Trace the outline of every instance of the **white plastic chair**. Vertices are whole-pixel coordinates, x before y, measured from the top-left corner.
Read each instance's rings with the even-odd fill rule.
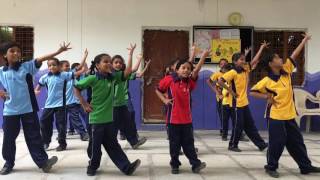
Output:
[[[319,104],[320,104],[320,91],[317,92],[317,96],[314,96],[308,92],[302,89],[296,88],[294,88],[295,105],[298,113],[298,116],[296,117],[296,121],[299,126],[300,126],[300,122],[302,117],[305,116],[307,116],[306,123],[306,131],[307,133],[310,132],[311,122],[311,116],[314,116],[319,115],[320,117],[320,108],[318,108],[308,109],[306,106],[306,101],[309,100],[314,103]]]

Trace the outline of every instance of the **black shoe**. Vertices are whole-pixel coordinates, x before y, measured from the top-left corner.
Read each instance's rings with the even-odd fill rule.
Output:
[[[219,135],[222,136],[223,136],[223,131],[221,129]]]
[[[89,136],[88,133],[83,133],[85,134],[81,135],[80,139],[83,141],[88,141],[89,140]]]
[[[12,172],[12,168],[5,166],[1,169],[0,174],[2,175],[6,175]]]
[[[140,165],[141,164],[141,160],[139,159],[137,159],[137,160],[130,164],[128,171],[124,174],[128,175],[132,175],[135,171]]]
[[[56,149],[57,153],[58,152],[66,150],[66,145],[59,145]]]
[[[49,144],[44,144],[44,149],[47,150],[48,150],[49,146]]]
[[[222,141],[228,141],[228,138],[226,136],[222,136]]]
[[[275,178],[279,178],[280,175],[279,174],[276,170],[273,170],[265,169],[265,172],[271,177]]]
[[[179,155],[183,155],[184,154],[182,150],[180,150],[179,153]]]
[[[56,156],[52,156],[51,158],[47,160],[46,164],[42,167],[43,172],[48,173],[51,169],[54,164],[57,164],[55,163],[59,160],[58,159]]]
[[[134,145],[131,147],[134,149],[138,149],[138,147],[144,144],[147,140],[147,138],[143,137],[142,138],[138,140],[138,142]]]
[[[171,173],[174,174],[179,174],[179,168],[176,168],[172,167],[171,169]]]
[[[192,170],[193,173],[198,173],[203,169],[206,167],[206,163],[205,162],[201,162],[201,164],[194,168]]]
[[[228,147],[228,150],[231,151],[238,152],[242,152],[242,150],[237,147]]]
[[[90,176],[95,176],[96,174],[96,170],[95,169],[91,169],[89,166],[87,169],[87,175]]]
[[[261,147],[258,148],[260,149],[258,150],[263,151],[268,147],[268,143],[266,143]]]
[[[195,148],[195,152],[198,153],[199,149],[198,151],[198,148]]]
[[[320,167],[316,167],[312,166],[310,168],[306,169],[301,169],[300,172],[302,174],[316,173],[320,173]]]

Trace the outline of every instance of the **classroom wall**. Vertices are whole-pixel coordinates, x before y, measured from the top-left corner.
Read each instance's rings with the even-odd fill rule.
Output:
[[[232,12],[239,11],[244,17],[243,26],[253,26],[257,28],[302,29],[307,29],[313,36],[307,47],[307,78],[313,77],[310,83],[306,83],[305,88],[315,93],[319,88],[312,84],[318,84],[320,75],[315,73],[319,71],[318,57],[320,57],[320,25],[318,20],[320,16],[320,0],[208,0],[53,0],[0,0],[0,25],[28,25],[33,26],[35,31],[34,54],[38,56],[56,50],[60,41],[71,41],[73,49],[59,57],[73,62],[81,59],[83,49],[88,47],[90,60],[99,53],[106,52],[112,55],[116,54],[127,55],[126,48],[130,42],[137,42],[137,52],[141,52],[142,28],[183,29],[188,29],[192,32],[192,25],[228,25],[227,16]],[[195,128],[217,129],[219,125],[216,119],[211,119],[217,114],[211,109],[215,109],[214,96],[204,83],[205,78],[216,69],[216,65],[205,65],[201,74],[197,89],[193,95],[195,100],[194,107]],[[135,99],[134,104],[137,112],[136,116],[137,121],[141,123],[141,95],[140,86],[142,82],[138,80],[133,82],[135,89],[131,89]],[[264,103],[256,100],[251,103],[259,129],[264,129],[265,125],[263,119]],[[138,124],[139,128],[143,128],[143,125]],[[39,104],[43,104],[43,98]],[[45,64],[42,68],[46,68]]]

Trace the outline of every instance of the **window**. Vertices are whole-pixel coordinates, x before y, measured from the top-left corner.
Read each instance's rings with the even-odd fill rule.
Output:
[[[255,55],[259,49],[261,43],[265,40],[271,43],[270,47],[273,51],[277,53],[284,59],[288,58],[294,50],[299,44],[303,38],[301,34],[305,32],[299,31],[267,31],[259,30],[254,32],[254,37],[253,50]],[[292,82],[293,80],[293,85],[297,86],[301,86],[304,81],[305,65],[305,51],[303,50],[298,59],[297,66],[297,70],[293,74]],[[256,69],[251,73],[250,78],[250,84],[252,85],[256,83],[268,74],[258,65]]]

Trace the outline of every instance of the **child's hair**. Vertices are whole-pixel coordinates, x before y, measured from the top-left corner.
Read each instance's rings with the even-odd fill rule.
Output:
[[[193,67],[194,68],[192,63],[187,60],[179,60],[176,66],[175,70],[178,70],[181,66],[182,65],[186,63],[188,63],[191,67],[191,71],[193,71]]]
[[[120,59],[122,64],[122,68],[119,70],[124,71],[126,67],[125,65],[125,61],[124,58],[120,55],[116,55],[114,56],[113,56],[111,60],[112,60],[112,64],[113,63],[115,59]]]
[[[260,64],[259,62],[261,68],[265,70],[269,73],[272,71],[269,65],[270,62],[272,62],[276,55],[276,53],[271,50],[268,49],[264,50],[264,52],[261,58]]]
[[[91,61],[90,72],[89,74],[93,75],[94,73],[95,75],[96,69],[97,71],[96,64],[99,64],[101,61],[103,56],[107,56],[111,57],[109,56],[111,55],[103,53],[98,55],[93,59],[95,60]]]
[[[228,64],[228,60],[224,58],[222,58],[219,60],[219,64],[223,61],[227,62]]]
[[[76,67],[80,65],[80,63],[74,63],[71,65],[71,69],[75,69]]]
[[[53,57],[51,58],[47,61],[51,61],[51,60],[56,62],[59,67],[60,63],[59,59]]]
[[[61,66],[63,66],[63,64],[68,63],[70,62],[66,60],[61,60],[60,63]]]
[[[21,46],[17,43],[13,41],[7,41],[9,42],[4,42],[0,44],[0,55],[3,56],[4,62],[5,60],[5,65],[8,66],[8,61],[6,57],[4,57],[8,50],[9,49],[13,47],[18,47],[21,51]]]
[[[243,53],[239,52],[235,53],[234,53],[232,57],[232,63],[236,62],[239,58],[240,60],[240,57],[244,55]]]

